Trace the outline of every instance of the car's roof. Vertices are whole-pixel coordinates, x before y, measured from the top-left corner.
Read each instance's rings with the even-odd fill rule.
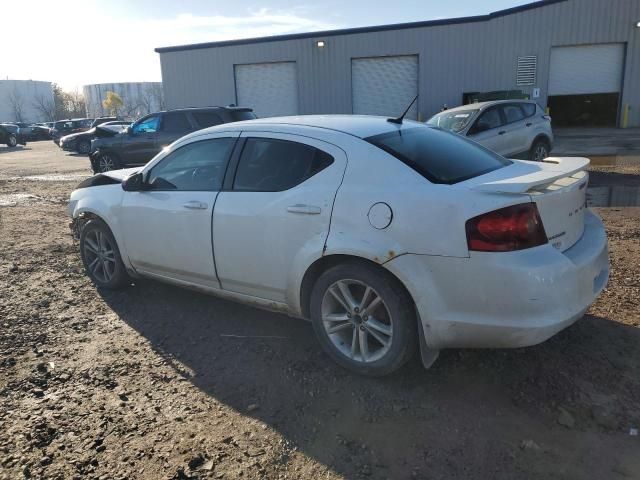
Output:
[[[291,132],[301,126],[336,131],[362,138],[400,129],[409,126],[424,126],[424,124],[405,119],[402,125],[386,121],[388,117],[362,115],[336,115],[307,115],[264,118],[235,122],[218,126],[238,130],[258,130],[262,127],[277,127],[282,133]]]
[[[451,111],[470,110],[481,110],[486,108],[490,106],[507,103],[536,103],[531,100],[521,99],[507,99],[505,100],[495,100],[491,101],[479,102],[463,105],[456,107],[446,109],[447,112]]]

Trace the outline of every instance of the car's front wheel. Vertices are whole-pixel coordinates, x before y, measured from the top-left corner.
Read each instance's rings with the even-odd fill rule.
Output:
[[[538,162],[542,161],[549,156],[550,150],[549,145],[547,141],[542,139],[537,139],[534,143],[530,149],[529,160],[534,161],[538,161]]]
[[[85,223],[80,233],[80,251],[83,264],[87,274],[96,286],[109,289],[116,289],[124,287],[129,283],[129,278],[121,258],[117,244],[108,226],[100,220],[93,219]]]
[[[118,157],[114,154],[109,152],[104,153],[100,154],[97,160],[97,173],[101,173],[122,168],[121,167]]]
[[[7,146],[12,148],[17,146],[17,139],[15,135],[9,135],[8,139],[7,140]]]
[[[312,291],[310,309],[314,329],[323,348],[338,364],[356,373],[371,376],[386,375],[396,370],[409,360],[415,351],[417,343],[417,322],[411,299],[395,278],[378,267],[358,262],[350,262],[333,267],[323,273],[317,281]]]

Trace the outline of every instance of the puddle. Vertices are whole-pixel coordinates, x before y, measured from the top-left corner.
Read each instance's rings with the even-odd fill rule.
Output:
[[[635,166],[640,165],[640,155],[589,155],[588,157],[591,161],[591,165],[596,166]]]
[[[8,194],[0,195],[0,207],[4,207],[13,206],[33,200],[40,199],[35,195],[23,193],[17,193],[15,194]]]
[[[615,186],[600,186],[588,187],[586,192],[587,204],[590,207],[617,207],[640,206],[640,186],[632,186],[619,185]]]
[[[44,174],[40,175],[18,176],[7,177],[1,176],[0,180],[8,180],[13,181],[17,180],[36,181],[56,182],[69,181],[80,181],[89,177],[89,174]]]

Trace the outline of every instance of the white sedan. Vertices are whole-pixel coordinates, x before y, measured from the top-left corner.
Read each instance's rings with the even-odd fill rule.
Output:
[[[271,118],[226,124],[189,134],[168,147],[142,168],[114,171],[90,177],[72,193],[68,211],[80,243],[81,256],[89,278],[101,289],[129,286],[131,277],[149,277],[311,320],[322,347],[338,364],[364,375],[384,375],[402,366],[419,347],[425,367],[431,365],[440,349],[454,347],[519,347],[540,343],[580,318],[608,282],[609,267],[606,234],[601,220],[585,206],[587,158],[550,158],[543,162],[508,160],[456,134],[411,121],[395,123],[379,117],[336,115]]]

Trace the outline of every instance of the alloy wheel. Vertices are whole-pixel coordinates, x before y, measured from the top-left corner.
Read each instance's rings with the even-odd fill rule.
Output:
[[[356,362],[369,363],[381,359],[391,348],[393,337],[393,321],[388,308],[382,298],[373,288],[361,281],[344,279],[337,281],[326,290],[322,302],[322,323],[328,337],[336,349],[346,357]]]
[[[114,169],[114,162],[110,155],[102,155],[99,159],[99,171],[101,172],[105,172],[110,171]]]
[[[14,147],[17,145],[17,141],[16,137],[12,136],[10,136],[8,140],[8,144],[10,147]]]
[[[548,157],[548,153],[547,148],[544,144],[538,144],[534,151],[534,160],[539,162],[543,160]]]
[[[84,251],[87,268],[96,279],[103,283],[107,283],[114,277],[116,266],[116,262],[115,249],[107,235],[97,229],[87,232],[84,243]]]

